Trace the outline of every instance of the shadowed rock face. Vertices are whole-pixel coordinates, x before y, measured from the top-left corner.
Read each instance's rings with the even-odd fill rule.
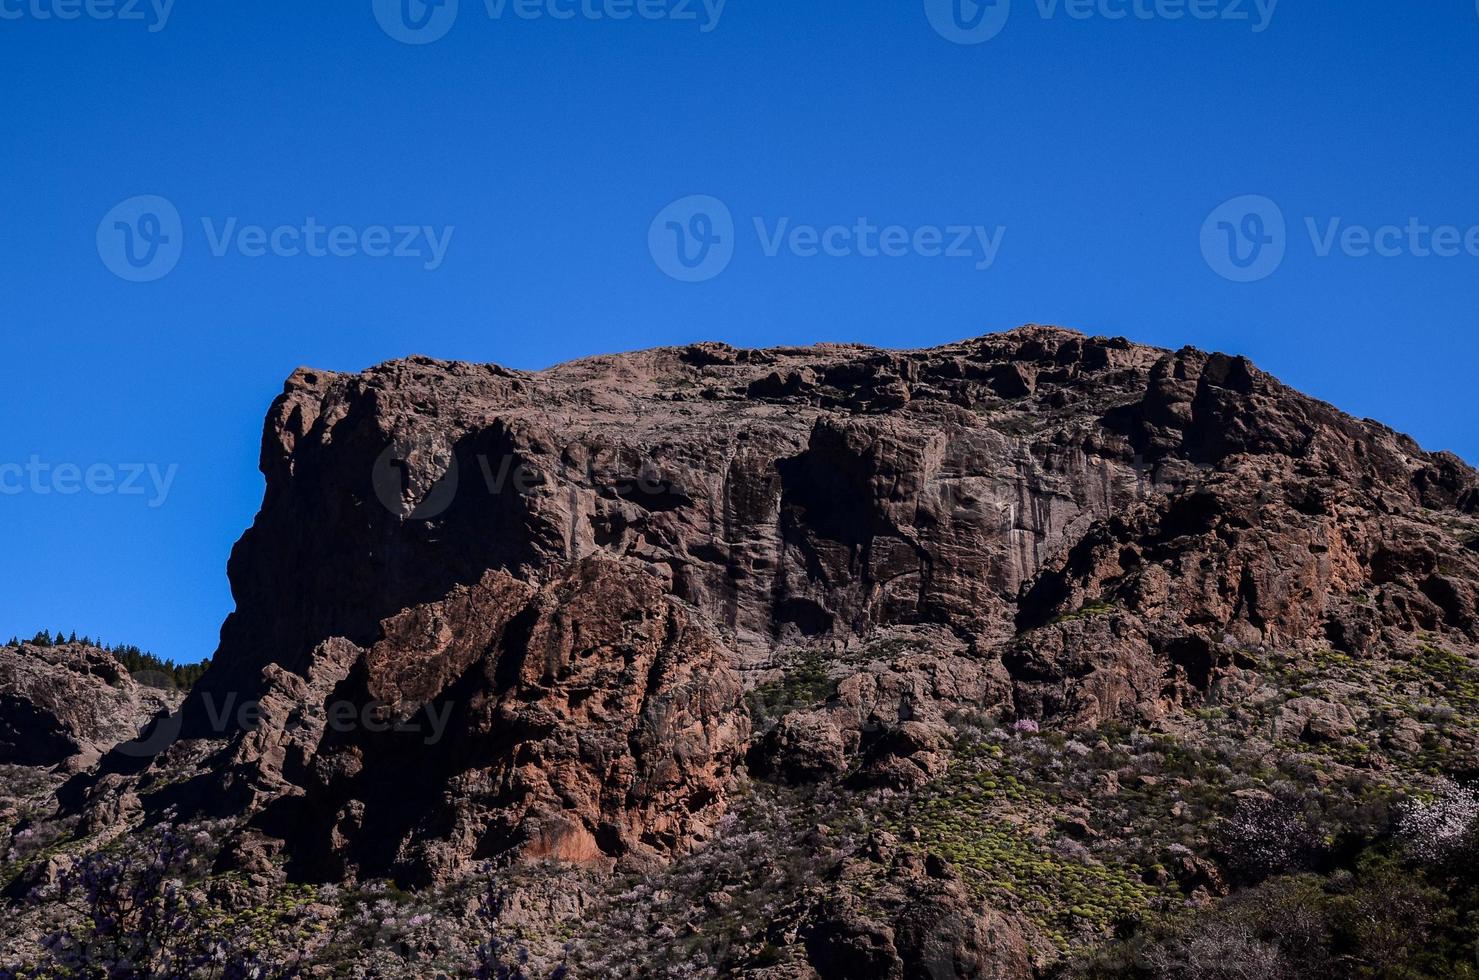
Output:
[[[186,737],[227,736],[224,797],[259,809],[261,839],[243,843],[244,857],[281,846],[313,876],[389,869],[409,879],[444,878],[473,860],[511,852],[602,865],[646,865],[701,840],[723,809],[747,750],[759,770],[801,780],[848,770],[861,785],[912,786],[942,771],[947,716],[956,709],[1081,723],[1161,716],[1212,688],[1247,647],[1336,648],[1367,657],[1429,630],[1471,648],[1479,621],[1476,476],[1460,462],[1294,392],[1242,359],[1032,327],[929,350],[887,351],[848,346],[752,351],[711,344],[594,358],[532,373],[413,357],[354,375],[298,370],[268,416],[261,459],[267,485],[261,513],[232,553],[229,571],[237,603],[210,671],[185,708]],[[752,747],[742,690],[772,677],[788,649],[853,650],[894,642],[898,653],[836,678],[824,705],[791,716]],[[333,704],[367,705],[413,732],[328,724]],[[262,703],[264,722],[245,732],[210,709],[231,698]],[[429,745],[423,729],[440,717],[443,732]]]
[[[490,570],[479,583],[385,620],[384,637],[366,650],[338,641],[320,648],[310,680],[270,667],[264,722],[237,745],[231,761],[260,794],[262,830],[290,841],[290,855],[306,875],[333,879],[374,873],[423,884],[453,875],[471,861],[515,851],[524,858],[633,869],[650,868],[669,853],[704,839],[720,815],[749,731],[739,683],[720,644],[639,565],[594,555],[542,587]],[[333,709],[312,718],[310,711],[323,703],[378,707],[377,723],[335,724]]]

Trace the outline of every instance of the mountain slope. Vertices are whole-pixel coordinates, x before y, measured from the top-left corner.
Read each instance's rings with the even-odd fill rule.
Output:
[[[1334,838],[1371,841],[1390,831],[1393,799],[1472,774],[1479,751],[1479,476],[1457,459],[1295,392],[1240,358],[1029,327],[930,350],[886,351],[843,345],[752,351],[711,344],[586,359],[535,373],[411,357],[352,375],[300,369],[270,410],[263,439],[264,505],[228,566],[237,602],[209,671],[184,705],[179,741],[146,766],[114,757],[63,797],[93,832],[122,815],[231,818],[218,864],[266,879],[361,885],[382,877],[438,895],[488,873],[521,896],[508,913],[542,958],[569,955],[592,976],[634,971],[602,955],[665,957],[703,971],[764,970],[775,976],[1018,976],[1064,968],[1154,912],[1207,903],[1284,871],[1340,860]],[[1328,839],[1254,867],[1228,840],[1238,821],[1266,820]],[[562,930],[593,937],[587,946],[559,955]]]

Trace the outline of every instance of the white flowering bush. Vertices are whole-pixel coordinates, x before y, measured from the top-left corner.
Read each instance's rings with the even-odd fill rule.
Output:
[[[1427,864],[1441,864],[1473,852],[1479,840],[1479,792],[1445,780],[1433,800],[1411,800],[1403,807],[1398,824],[1399,837],[1409,854]]]
[[[1260,881],[1272,875],[1289,873],[1309,866],[1322,847],[1322,839],[1296,799],[1269,797],[1243,800],[1231,817],[1225,819],[1219,829],[1219,847],[1230,869],[1242,879]]]

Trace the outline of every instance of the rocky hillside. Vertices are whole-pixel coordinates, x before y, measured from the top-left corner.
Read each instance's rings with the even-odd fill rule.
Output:
[[[0,648],[0,764],[40,767],[59,766],[77,772],[98,762],[103,753],[135,738],[155,716],[177,709],[181,696],[163,687],[140,684],[110,653],[92,646],[70,644],[41,646],[25,643]]]
[[[99,836],[205,820],[212,857],[198,884],[214,930],[233,907],[283,906],[252,955],[372,975],[468,970],[522,947],[532,974],[562,963],[576,976],[1019,977],[1050,974],[1172,976],[1188,961],[1224,961],[1232,948],[1268,955],[1253,975],[1384,975],[1370,957],[1440,955],[1467,942],[1468,907],[1431,900],[1432,918],[1391,927],[1412,945],[1347,936],[1342,901],[1392,904],[1370,869],[1385,860],[1418,886],[1456,895],[1444,866],[1400,849],[1426,807],[1460,806],[1479,748],[1479,476],[1457,459],[1295,392],[1241,358],[1030,327],[935,349],[899,352],[838,345],[756,351],[711,344],[594,358],[532,373],[413,357],[351,375],[299,369],[269,412],[263,445],[264,505],[228,564],[236,605],[210,669],[177,718],[178,739],[152,759],[118,751],[62,790],[56,808],[79,855]],[[1301,945],[1238,913],[1238,898],[1304,880],[1313,875],[1326,931]]]

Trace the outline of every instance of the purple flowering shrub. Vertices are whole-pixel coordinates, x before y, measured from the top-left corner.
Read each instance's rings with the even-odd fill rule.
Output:
[[[252,980],[296,975],[293,968],[270,967],[235,937],[218,931],[202,897],[186,884],[204,875],[209,862],[202,845],[209,835],[189,835],[165,826],[125,845],[86,854],[61,873],[53,884],[33,893],[33,900],[72,909],[76,922],[59,928],[43,938],[40,962],[10,969],[0,968],[0,978],[107,978],[111,980],[147,980],[204,977],[222,980]]]

